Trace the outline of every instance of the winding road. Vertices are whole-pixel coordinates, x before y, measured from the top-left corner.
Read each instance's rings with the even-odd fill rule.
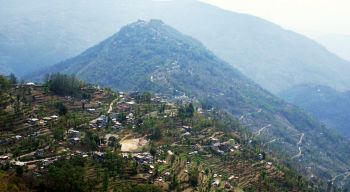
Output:
[[[263,127],[257,131],[255,136],[259,136],[263,130],[264,131],[267,127],[268,128],[272,126],[272,124],[269,124]]]
[[[245,116],[246,116],[256,113],[261,113],[262,111],[262,109],[259,109],[255,112],[253,112],[247,113],[239,117],[239,121],[243,120]]]
[[[337,178],[341,176],[348,177],[350,176],[350,172],[346,172],[341,174],[335,176],[335,177],[332,178],[332,182],[334,182]]]
[[[114,103],[119,99],[115,99],[110,103],[109,108],[107,112],[108,114],[112,112]]]
[[[296,144],[299,145],[302,143],[303,138],[305,134],[303,133],[302,133],[298,143]]]
[[[300,146],[299,145],[301,145],[305,134],[303,133],[302,132],[299,140],[297,144],[297,146],[299,146],[298,149],[299,150],[298,154],[293,156],[293,157],[290,158],[293,159],[300,157],[302,154],[302,150]]]
[[[302,152],[301,147],[298,147],[299,153],[296,155],[290,158],[292,159],[300,157],[302,154]]]
[[[274,142],[278,140],[277,139],[273,139],[273,140],[267,142],[263,145],[266,145]]]

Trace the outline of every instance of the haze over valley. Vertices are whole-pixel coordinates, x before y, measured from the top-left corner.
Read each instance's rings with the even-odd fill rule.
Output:
[[[293,15],[289,10],[278,20],[275,15],[285,8],[283,3],[276,4],[274,11],[264,19],[259,17],[272,0],[266,0],[264,6],[259,7],[260,2],[238,2],[221,1],[175,0],[171,1],[136,0],[123,0],[98,2],[94,0],[78,0],[73,3],[67,0],[37,1],[1,1],[0,13],[0,191],[326,191],[333,192],[350,190],[350,119],[350,62],[346,52],[345,36],[325,36],[315,40],[294,31],[285,28]],[[324,18],[321,12],[314,12],[316,20]],[[315,19],[295,23],[301,26]],[[335,25],[325,22],[323,29]],[[274,21],[283,22],[279,26]],[[246,10],[245,14],[236,11]]]

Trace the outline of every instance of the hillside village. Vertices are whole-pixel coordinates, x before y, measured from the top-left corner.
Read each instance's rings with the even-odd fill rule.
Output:
[[[177,97],[137,92],[130,93],[114,92],[108,89],[86,84],[67,75],[55,75],[44,84],[26,83],[16,83],[9,86],[1,86],[0,153],[0,191],[172,191],[317,191],[317,186],[307,181],[289,168],[281,164],[271,155],[266,154],[254,140],[254,136],[229,115],[224,112],[213,109],[204,109],[196,99],[183,96]],[[60,81],[60,86],[55,87],[55,81]],[[4,76],[2,81],[9,83]]]
[[[222,0],[143,0],[131,1],[57,0],[57,2],[41,0],[34,1],[12,0],[3,2],[0,13],[0,62],[0,192],[18,192],[22,191],[55,192],[146,192],[150,191],[189,192],[292,192],[296,191],[333,192],[350,192],[350,83],[350,62],[331,46],[336,43],[343,52],[344,33],[350,33],[349,26],[343,24],[349,12],[339,15],[339,8],[348,7],[345,2],[331,1],[319,5],[305,1],[281,3]],[[318,38],[330,30],[339,34]],[[302,30],[306,19],[309,30]],[[305,16],[300,18],[301,8],[305,9]],[[265,7],[269,7],[269,15],[264,14]]]

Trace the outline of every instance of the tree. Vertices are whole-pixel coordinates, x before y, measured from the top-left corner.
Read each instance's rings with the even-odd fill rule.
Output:
[[[123,172],[124,167],[125,169],[125,162],[123,157],[117,153],[115,152],[108,151],[105,155],[104,162],[103,160],[102,167],[105,168],[106,168],[111,176],[115,176],[118,174],[124,173]]]
[[[1,95],[3,93],[10,88],[11,83],[10,82],[7,78],[1,75],[0,76],[0,91]]]
[[[48,77],[48,81],[44,84],[49,88],[49,90],[55,93],[56,94],[65,96],[69,95],[70,96],[78,97],[82,98],[83,93],[81,89],[84,85],[85,84],[81,81],[75,78],[75,77],[76,76],[57,73]]]
[[[155,147],[153,146],[155,145],[151,145],[150,152],[150,153],[154,158],[156,155],[157,151]]]
[[[176,175],[173,175],[171,181],[169,185],[169,189],[172,190],[174,190],[178,188],[179,184],[179,183],[177,179]]]
[[[199,173],[197,169],[192,169],[189,173],[189,181],[191,185],[191,186],[196,187],[198,184],[198,179]]]
[[[159,140],[161,137],[161,131],[159,127],[155,127],[154,129],[153,127],[150,138],[152,140]]]
[[[127,115],[123,112],[119,113],[118,113],[117,117],[117,121],[119,121],[121,123],[125,123],[127,119],[126,116]]]
[[[136,175],[138,171],[137,172],[138,168],[138,164],[137,161],[132,161],[131,164],[131,174]]]
[[[112,136],[110,137],[109,137],[108,141],[108,145],[114,149],[114,150],[122,148],[121,147],[121,146],[118,139],[116,137]]]
[[[16,77],[12,72],[9,76],[9,80],[12,85],[16,85],[17,83],[17,78]]]
[[[76,192],[88,191],[87,187],[89,186],[88,182],[84,180],[84,176],[85,172],[83,167],[79,164],[76,163],[73,158],[73,160],[67,161],[61,161],[57,162],[49,167],[48,170],[48,174],[42,179],[44,179],[42,184],[44,189],[47,189],[43,191],[78,191]]]
[[[22,166],[17,166],[16,169],[16,176],[21,177],[22,176],[24,171]]]
[[[84,142],[86,146],[87,147],[92,150],[96,150],[98,146],[99,140],[99,136],[96,134],[90,131],[88,131],[87,130],[86,135],[84,139]]]
[[[104,177],[103,180],[103,191],[106,192],[108,191],[109,181],[109,176],[108,171],[105,171]]]
[[[165,110],[166,107],[165,104],[162,104],[160,108],[159,109],[159,113],[163,114]]]
[[[179,117],[184,120],[184,119],[188,118],[192,118],[194,114],[195,110],[193,104],[191,103],[188,105],[187,105],[180,107],[178,114]]]
[[[145,92],[141,95],[138,95],[136,98],[138,102],[142,102],[149,103],[151,102],[152,94],[149,92]]]
[[[58,111],[59,115],[65,115],[66,114],[68,110],[66,106],[61,102],[57,102],[55,105],[55,106]]]
[[[192,103],[190,103],[187,108],[187,111],[186,111],[189,117],[193,117],[193,115],[195,111],[194,107]]]
[[[58,129],[55,129],[53,135],[54,133],[54,139],[58,140],[59,141],[64,139],[64,130],[60,128],[56,128]]]

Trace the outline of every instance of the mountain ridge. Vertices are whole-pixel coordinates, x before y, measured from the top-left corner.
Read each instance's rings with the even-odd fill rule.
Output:
[[[274,94],[299,84],[307,83],[322,84],[344,91],[350,88],[345,82],[350,81],[348,71],[350,71],[350,64],[331,53],[315,42],[299,34],[286,30],[279,26],[260,18],[245,14],[241,14],[221,9],[210,5],[195,1],[184,1],[158,2],[145,0],[143,1],[120,1],[110,2],[97,6],[92,2],[79,1],[76,6],[66,9],[67,2],[61,1],[57,2],[58,6],[54,10],[45,1],[39,5],[25,4],[26,10],[25,15],[33,15],[33,22],[28,25],[28,21],[20,16],[13,17],[10,9],[4,11],[1,16],[9,19],[1,23],[5,35],[10,34],[12,39],[20,39],[24,36],[20,31],[25,31],[32,36],[33,40],[26,43],[28,50],[38,50],[23,60],[26,62],[15,62],[21,64],[34,62],[36,69],[39,65],[47,65],[56,63],[79,53],[109,36],[126,24],[141,18],[146,19],[155,18],[160,19],[183,32],[198,39],[218,56],[234,66],[247,76]],[[39,44],[52,42],[52,48]],[[85,11],[91,9],[94,14],[93,20],[92,15]],[[64,46],[61,42],[69,42],[68,46]],[[21,26],[20,30],[12,26]],[[92,27],[95,32],[91,33]],[[44,34],[39,36],[33,34]]]
[[[113,36],[82,53],[78,56],[65,61],[37,74],[42,76],[46,73],[59,72],[73,74],[86,81],[124,91],[150,91],[171,94],[186,95],[197,98],[209,107],[222,108],[231,113],[253,132],[256,138],[260,138],[262,143],[283,154],[286,160],[290,159],[291,163],[300,168],[300,164],[313,167],[306,175],[317,175],[318,177],[331,179],[333,175],[345,172],[350,162],[347,153],[349,143],[323,126],[312,117],[300,109],[281,100],[259,86],[229,64],[220,59],[212,53],[199,42],[182,34],[169,26],[158,21],[153,20],[149,22],[140,21],[126,26]],[[156,23],[157,29],[153,28]]]

